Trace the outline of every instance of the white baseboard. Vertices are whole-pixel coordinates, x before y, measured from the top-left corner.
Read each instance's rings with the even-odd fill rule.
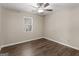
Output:
[[[66,46],[70,47],[74,49],[79,50],[79,48],[66,44],[58,41],[52,39],[48,37],[43,37],[49,40],[53,41]]]
[[[44,37],[37,37],[39,38],[35,38],[23,41],[15,43],[12,43],[0,46],[0,51],[1,49],[1,48],[14,45],[22,43],[27,42],[34,40],[36,40]]]
[[[37,38],[31,39],[19,42],[15,43],[12,43],[0,46],[0,51],[1,49],[1,48],[14,45],[22,43],[27,42],[34,40],[41,39],[39,38],[44,38],[58,43],[72,48],[78,50],[79,50],[79,48],[75,47],[72,46],[58,41],[52,39],[47,37],[39,37]]]

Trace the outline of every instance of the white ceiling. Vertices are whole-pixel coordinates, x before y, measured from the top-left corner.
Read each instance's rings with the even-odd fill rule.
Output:
[[[45,13],[39,14],[39,13],[37,13],[35,10],[37,9],[35,7],[37,7],[34,3],[0,3],[0,6],[5,7],[5,8],[14,9],[14,10],[18,10],[18,11],[27,11],[27,12],[30,12],[35,14],[39,14],[39,15],[45,15],[51,12],[44,12]],[[36,6],[34,7],[34,6]]]
[[[34,8],[31,6],[27,4],[29,3],[1,3],[0,5],[6,8],[15,9],[16,10],[23,11],[27,11],[31,12]]]
[[[31,12],[31,13],[38,14],[37,12],[33,11],[37,9],[31,5],[37,6],[33,3],[0,3],[0,6],[7,8],[16,10],[20,11],[24,11]],[[60,9],[66,8],[70,8],[79,7],[79,4],[77,3],[50,3],[53,10],[55,10],[59,8],[59,9],[62,8]],[[44,15],[52,13],[50,12],[44,12],[43,14],[39,14],[40,15]],[[53,11],[52,10],[52,12],[53,12]]]

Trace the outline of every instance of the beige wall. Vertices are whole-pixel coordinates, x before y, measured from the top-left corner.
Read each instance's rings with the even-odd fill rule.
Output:
[[[3,41],[4,39],[3,45],[14,43],[15,43],[28,40],[30,39],[34,39],[37,38],[42,37],[43,25],[43,17],[36,15],[34,15],[30,13],[26,12],[22,12],[8,9],[4,8],[2,10],[2,29],[3,35],[2,33],[3,37]],[[30,17],[28,16],[33,17],[33,32],[25,32],[24,29],[24,23],[22,22],[24,22],[23,18],[24,16],[28,17]]]
[[[1,46],[3,42],[2,35],[2,28],[1,28],[2,26],[1,22],[2,24],[2,16],[1,18],[2,14],[1,10],[2,11],[0,6],[0,44]]]
[[[52,39],[53,40],[63,43],[69,45],[73,47],[75,47],[79,49],[79,8],[77,7],[74,8],[74,7],[70,8],[63,8],[58,10],[52,11],[54,12],[50,15],[48,15],[46,16],[44,21],[45,21],[44,30],[45,32],[44,31],[44,36]]]

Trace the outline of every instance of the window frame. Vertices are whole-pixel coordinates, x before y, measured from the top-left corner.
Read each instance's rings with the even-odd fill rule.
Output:
[[[28,17],[30,16],[26,17],[28,16],[24,16],[23,20],[24,18],[24,32],[29,32],[33,32],[33,17]],[[25,18],[28,18],[26,19],[30,18],[31,22],[31,24],[25,24],[25,20],[26,22]],[[26,26],[30,25],[31,25],[31,31],[30,30],[26,31],[27,27],[26,29]]]

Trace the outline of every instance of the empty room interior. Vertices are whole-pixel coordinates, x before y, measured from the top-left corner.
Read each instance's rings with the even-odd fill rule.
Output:
[[[79,56],[79,3],[0,3],[0,56]]]

